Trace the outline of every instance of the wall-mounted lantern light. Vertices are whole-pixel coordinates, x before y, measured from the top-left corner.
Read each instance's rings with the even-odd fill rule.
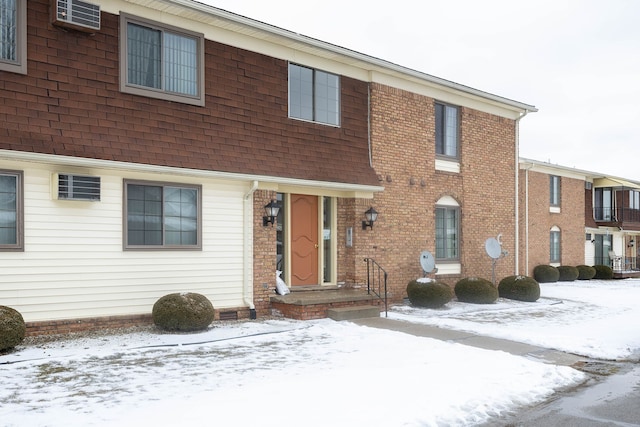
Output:
[[[365,216],[366,220],[362,222],[362,228],[364,231],[368,227],[372,228],[374,223],[377,219],[378,213],[373,207],[371,207],[366,211],[365,212]]]
[[[280,206],[275,200],[271,200],[271,202],[264,206],[265,212],[265,216],[263,216],[263,226],[267,226],[269,223],[273,226],[280,210]]]

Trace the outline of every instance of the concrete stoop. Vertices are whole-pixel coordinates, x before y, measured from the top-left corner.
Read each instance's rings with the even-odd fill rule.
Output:
[[[337,321],[359,319],[376,317],[380,317],[380,311],[379,307],[373,306],[352,306],[354,307],[330,308],[327,311],[327,317]]]

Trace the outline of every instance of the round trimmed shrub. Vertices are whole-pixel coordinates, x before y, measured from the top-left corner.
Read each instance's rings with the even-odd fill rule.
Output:
[[[418,307],[431,308],[437,308],[441,307],[450,301],[453,297],[451,289],[446,283],[435,281],[412,280],[407,286],[407,294],[411,304]]]
[[[22,342],[26,333],[26,325],[22,316],[18,311],[10,307],[4,306],[0,306],[0,351],[11,349]]]
[[[546,283],[557,282],[559,278],[560,274],[557,268],[553,266],[549,265],[539,265],[534,268],[533,274],[534,272],[534,279],[539,283]]]
[[[596,273],[594,277],[596,279],[608,280],[613,279],[613,271],[611,267],[606,265],[595,265],[594,267],[596,271]]]
[[[559,274],[559,281],[575,281],[579,276],[579,272],[577,268],[573,266],[560,266],[558,267],[557,267]]]
[[[152,309],[152,316],[155,325],[161,329],[168,331],[190,332],[204,330],[214,321],[214,308],[210,301],[203,295],[196,293],[185,292],[183,293],[174,293],[166,295],[157,300]]]
[[[499,283],[498,287],[499,297],[528,302],[534,302],[538,300],[540,296],[540,287],[538,282],[530,276],[514,276],[516,275],[503,278]]]
[[[577,267],[579,275],[578,276],[578,280],[590,280],[594,278],[596,274],[596,270],[594,267],[586,265],[578,265]]]
[[[498,297],[498,289],[488,280],[476,277],[460,279],[455,285],[454,289],[456,296],[459,301],[480,304],[490,304],[495,302]]]

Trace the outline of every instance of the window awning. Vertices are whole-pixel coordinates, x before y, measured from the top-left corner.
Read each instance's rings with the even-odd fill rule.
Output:
[[[632,189],[636,189],[640,190],[640,184],[638,184],[620,179],[616,178],[605,177],[603,178],[598,178],[594,179],[593,186],[596,187],[622,187]]]

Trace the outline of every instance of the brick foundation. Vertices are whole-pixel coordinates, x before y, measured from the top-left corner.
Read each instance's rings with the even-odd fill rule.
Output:
[[[55,335],[110,329],[152,325],[153,321],[151,313],[142,315],[112,316],[89,318],[53,320],[48,321],[30,322],[26,322],[26,336]],[[231,319],[238,320],[250,318],[250,312],[247,307],[232,309],[225,309],[220,311],[216,310],[214,319],[215,321]]]

